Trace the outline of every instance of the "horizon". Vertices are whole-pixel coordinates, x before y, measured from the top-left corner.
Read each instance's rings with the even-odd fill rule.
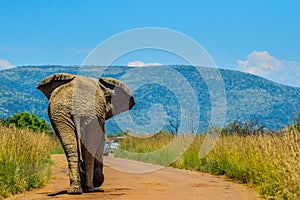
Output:
[[[27,65],[15,66],[12,68],[4,69],[0,70],[0,72],[12,69],[20,68],[25,67],[66,67],[64,68],[72,67],[76,68],[81,67],[119,67],[138,68],[145,68],[158,67],[171,66],[169,67],[176,66],[180,66],[187,67],[189,66],[207,68],[212,68],[214,67],[196,66],[185,64],[165,64],[157,66],[137,66],[119,65],[112,65],[108,66],[102,65],[93,65],[87,66],[89,65],[83,66],[79,64],[77,65],[69,65],[51,64],[43,64],[41,65]],[[275,81],[262,76],[247,72],[239,70],[239,69],[218,68],[217,68],[217,70],[226,70],[238,72],[247,74],[262,78],[268,81],[275,82],[273,83],[279,84],[290,87],[299,88],[300,88],[300,86],[295,86],[282,83],[278,82]]]

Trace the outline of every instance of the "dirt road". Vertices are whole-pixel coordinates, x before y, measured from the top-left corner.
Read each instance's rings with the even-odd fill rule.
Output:
[[[168,168],[164,168],[159,170],[153,171],[157,166],[107,157],[103,160],[106,164],[104,171],[106,179],[101,188],[102,192],[88,193],[81,195],[67,195],[66,193],[69,183],[66,160],[65,155],[53,155],[53,159],[56,163],[53,167],[53,176],[49,183],[43,188],[30,191],[13,197],[9,200],[54,199],[106,199],[131,200],[135,199],[150,200],[182,199],[187,200],[195,199],[200,200],[220,200],[224,199],[233,200],[252,200],[257,199],[256,195],[245,185],[230,182],[223,178],[202,173]],[[127,173],[113,168],[131,168],[133,172],[142,168],[154,172],[142,173]]]

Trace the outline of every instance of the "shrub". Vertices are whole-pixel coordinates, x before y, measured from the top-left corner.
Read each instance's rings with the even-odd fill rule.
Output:
[[[27,128],[32,130],[35,131],[41,132],[50,133],[51,129],[49,123],[48,125],[44,119],[40,120],[35,114],[31,114],[28,112],[21,112],[23,113],[18,113],[13,115],[13,117],[9,118],[6,121],[5,119],[5,124],[8,126],[12,125],[12,124],[18,128]]]

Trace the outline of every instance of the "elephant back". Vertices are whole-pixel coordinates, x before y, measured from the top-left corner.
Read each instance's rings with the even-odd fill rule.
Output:
[[[55,74],[48,77],[43,80],[39,83],[37,88],[43,92],[45,96],[49,99],[51,95],[51,94],[54,90],[60,86],[65,84],[68,83],[73,80],[76,76],[72,74],[62,73],[58,74]]]

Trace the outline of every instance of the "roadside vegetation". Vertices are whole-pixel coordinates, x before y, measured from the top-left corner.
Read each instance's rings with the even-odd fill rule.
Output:
[[[216,144],[206,157],[200,158],[199,151],[204,140],[205,134],[195,136],[189,148],[175,161],[168,165],[168,166],[177,168],[207,172],[217,175],[224,175],[238,182],[245,183],[256,190],[261,196],[267,199],[299,199],[300,194],[300,119],[298,115],[292,124],[286,130],[279,132],[274,132],[266,131],[265,127],[258,127],[256,123],[245,123],[235,122],[230,124],[220,132],[222,132]],[[139,138],[128,136],[120,143],[120,148],[116,150],[115,156],[120,157],[158,164],[165,164],[164,160],[168,160],[171,154],[161,153],[153,155],[153,153],[171,143],[177,135],[160,132],[154,136],[146,138]]]
[[[14,194],[21,193],[32,188],[39,188],[46,184],[51,175],[51,152],[54,142],[53,137],[46,133],[44,133],[37,129],[38,125],[34,126],[29,126],[33,124],[37,118],[31,118],[29,113],[14,116],[30,116],[24,118],[24,123],[28,121],[28,127],[18,128],[7,120],[1,120],[0,127],[0,195],[0,199],[8,197]],[[41,125],[41,127],[46,127],[48,126]],[[21,120],[18,121],[22,124]],[[47,128],[43,130],[48,130]]]

